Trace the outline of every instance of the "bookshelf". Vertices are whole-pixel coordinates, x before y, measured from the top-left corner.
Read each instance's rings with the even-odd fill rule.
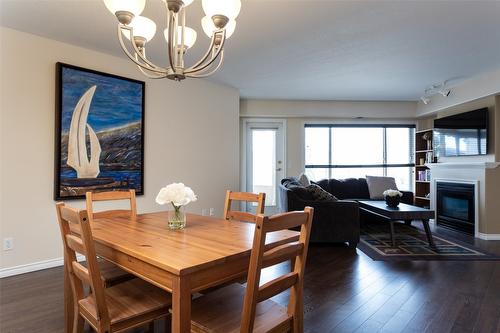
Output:
[[[426,129],[424,130],[415,131],[415,170],[414,174],[415,186],[415,206],[430,208],[430,170],[425,164],[434,162],[434,156],[432,148],[432,141],[433,129]],[[429,138],[429,140],[425,139],[424,136]]]

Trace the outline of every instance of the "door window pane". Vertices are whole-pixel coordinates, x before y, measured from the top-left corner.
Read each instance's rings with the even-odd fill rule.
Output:
[[[332,165],[353,165],[376,164],[383,164],[383,128],[345,128],[340,127],[336,128],[332,128],[331,149],[332,159]]]
[[[329,128],[315,127],[306,127],[305,130],[305,165],[329,165]]]
[[[387,164],[406,164],[413,163],[412,158],[412,153],[413,129],[407,128],[387,128],[386,131],[387,159]]]
[[[266,206],[276,206],[276,175],[275,171],[276,167],[276,130],[272,129],[252,129],[252,181],[253,185],[252,192],[257,193],[266,193]]]

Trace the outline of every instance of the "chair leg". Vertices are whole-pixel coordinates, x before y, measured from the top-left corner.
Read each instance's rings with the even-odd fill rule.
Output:
[[[149,323],[148,332],[149,333],[154,333],[155,331],[155,323],[156,322],[152,321]]]
[[[169,315],[164,318],[165,322],[165,333],[171,333],[172,324],[171,321],[171,316]]]
[[[85,321],[79,314],[77,311],[74,315],[73,329],[73,333],[83,333]]]

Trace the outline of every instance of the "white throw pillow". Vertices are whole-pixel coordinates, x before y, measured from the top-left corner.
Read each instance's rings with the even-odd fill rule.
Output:
[[[370,199],[380,200],[384,199],[383,192],[389,189],[398,190],[394,177],[367,176],[367,174],[366,179],[370,196]]]
[[[305,187],[311,185],[311,183],[309,179],[305,173],[303,173],[299,176],[298,180],[301,185]]]

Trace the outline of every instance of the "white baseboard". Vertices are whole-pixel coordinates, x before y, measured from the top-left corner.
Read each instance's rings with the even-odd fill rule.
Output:
[[[478,232],[477,237],[477,238],[485,240],[500,240],[500,234],[486,234]]]
[[[22,274],[37,271],[55,267],[62,266],[64,262],[62,258],[54,258],[56,259],[51,259],[22,265],[0,269],[0,278],[3,278]],[[77,257],[78,261],[82,261],[85,260],[85,256],[79,255]]]

